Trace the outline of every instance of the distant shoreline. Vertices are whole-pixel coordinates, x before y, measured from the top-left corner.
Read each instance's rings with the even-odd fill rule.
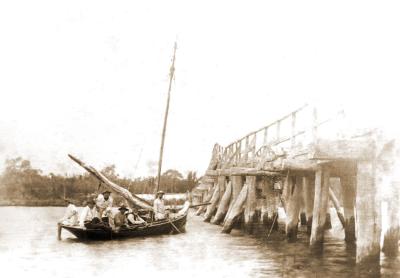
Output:
[[[66,206],[65,202],[61,199],[51,200],[47,199],[47,200],[37,200],[18,199],[6,200],[2,199],[4,200],[0,200],[0,207],[9,206],[20,206],[39,207],[43,206],[62,207]],[[186,193],[167,193],[165,196],[165,202],[168,206],[170,203],[178,205],[183,204],[186,197]],[[136,194],[150,202],[153,198],[153,194]],[[80,200],[81,198],[76,199],[77,206],[81,206],[84,200]],[[119,198],[114,199],[114,206],[118,204]]]

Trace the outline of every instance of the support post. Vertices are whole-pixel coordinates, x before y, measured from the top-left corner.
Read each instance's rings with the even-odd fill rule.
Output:
[[[387,229],[384,234],[384,238],[382,250],[386,256],[392,257],[396,257],[398,255],[399,251],[398,252],[399,247],[398,245],[400,237],[400,222],[399,224],[400,218],[400,181],[392,181],[390,185],[389,195],[387,197],[387,213],[385,214],[387,219]]]
[[[247,176],[246,179],[246,183],[248,186],[248,191],[245,205],[244,216],[244,228],[246,233],[250,233],[250,235],[253,231],[253,225],[255,217],[256,203],[256,177],[254,176]]]
[[[224,218],[225,217],[229,207],[229,202],[231,201],[232,191],[232,183],[230,180],[227,185],[224,193],[219,204],[217,211],[214,218],[211,221],[212,224],[220,224],[221,222]]]
[[[288,183],[289,189],[289,195],[287,207],[286,224],[286,234],[289,241],[293,241],[297,239],[298,223],[299,222],[300,204],[302,196],[302,192],[303,184],[302,177],[298,176],[294,177],[289,177]]]
[[[356,175],[344,175],[340,177],[340,181],[342,193],[343,207],[344,212],[345,230],[345,241],[350,243],[356,241],[355,230],[355,216],[354,212],[355,204],[356,180]]]
[[[212,197],[215,190],[216,185],[215,185],[212,187],[206,192],[204,194],[203,202],[206,203],[210,202]],[[197,210],[195,215],[198,216],[202,214],[202,213],[206,211],[207,207],[208,206],[202,206]]]
[[[375,174],[376,170],[374,162],[366,161],[359,161],[357,165],[357,179],[356,202],[356,235],[357,239],[356,260],[357,263],[372,262],[378,262],[380,254],[381,219],[381,208],[379,191],[376,185],[376,179]]]
[[[343,227],[344,229],[345,227],[345,220],[340,208],[340,204],[332,189],[330,187],[329,190],[329,196],[331,201],[334,206],[338,217]]]
[[[266,197],[263,201],[261,216],[261,220],[263,225],[267,227],[271,227],[272,223],[274,225],[273,229],[278,231],[278,220],[277,222],[278,206],[279,202],[278,201],[278,197],[275,191],[274,190],[274,185],[272,182],[271,178],[267,177],[263,177],[263,191]]]
[[[305,176],[303,179],[303,194],[307,224],[307,234],[311,236],[312,220],[313,215],[314,199],[314,181],[315,181],[314,177],[309,176]]]
[[[233,227],[233,225],[237,219],[243,211],[243,207],[246,201],[248,189],[248,184],[246,183],[241,190],[238,196],[234,202],[231,210],[227,215],[222,231],[224,233],[230,233]]]
[[[313,214],[312,227],[310,241],[310,245],[313,247],[317,246],[323,243],[326,218],[327,211],[328,205],[329,187],[329,183],[330,173],[328,169],[319,169],[315,174],[315,186],[314,205]]]
[[[208,222],[210,221],[212,216],[215,214],[217,207],[220,195],[220,184],[217,184],[213,193],[211,200],[210,199],[211,204],[207,206],[207,208],[204,217],[204,222]]]
[[[232,188],[232,194],[228,209],[228,213],[227,211],[224,221],[224,222],[226,221],[229,214],[239,194],[240,193],[243,186],[244,180],[242,176],[231,176]]]

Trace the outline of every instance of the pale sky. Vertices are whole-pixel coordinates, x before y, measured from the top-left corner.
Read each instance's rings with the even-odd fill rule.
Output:
[[[21,156],[32,161],[33,166],[51,172],[72,174],[81,171],[66,155],[70,153],[99,168],[114,163],[122,176],[134,176],[155,174],[154,162],[158,159],[161,130],[168,83],[168,74],[174,42],[177,38],[176,78],[173,86],[165,149],[163,170],[175,168],[181,171],[197,170],[201,176],[206,168],[215,142],[225,145],[253,130],[261,127],[307,102],[316,101],[343,103],[370,125],[396,124],[398,118],[397,97],[400,87],[400,8],[396,1],[245,1],[31,1],[1,1],[0,4],[0,153],[0,168],[6,158]]]

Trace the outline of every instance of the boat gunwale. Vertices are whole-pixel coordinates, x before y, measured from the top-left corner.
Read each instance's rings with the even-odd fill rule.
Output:
[[[143,230],[147,228],[151,228],[161,226],[167,224],[173,223],[187,217],[188,213],[189,212],[184,213],[184,214],[172,219],[164,219],[159,221],[151,222],[151,223],[147,225],[139,226],[138,225],[131,228],[123,228],[122,232],[123,231],[132,231]],[[74,226],[62,224],[60,226],[65,229],[67,230],[86,231],[84,232],[95,231],[100,231],[103,229],[95,229],[78,226]],[[110,231],[115,232],[115,229]]]

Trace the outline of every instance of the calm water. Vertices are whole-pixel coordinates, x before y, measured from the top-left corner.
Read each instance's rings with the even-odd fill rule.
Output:
[[[265,238],[244,236],[238,231],[233,231],[231,235],[221,234],[219,226],[203,223],[200,217],[189,215],[186,233],[172,236],[161,236],[114,241],[82,243],[74,239],[73,235],[63,230],[62,241],[56,241],[56,222],[63,214],[65,208],[43,207],[0,207],[0,261],[2,277],[106,277],[110,278],[135,277],[142,275],[164,277],[324,277],[386,276],[400,277],[400,259],[390,260],[382,257],[381,267],[374,267],[371,272],[355,268],[355,251],[351,248],[347,248],[342,239],[342,231],[334,225],[334,229],[328,233],[322,254],[315,254],[309,250],[307,237],[301,234],[298,242],[290,244],[280,240],[266,242]]]

